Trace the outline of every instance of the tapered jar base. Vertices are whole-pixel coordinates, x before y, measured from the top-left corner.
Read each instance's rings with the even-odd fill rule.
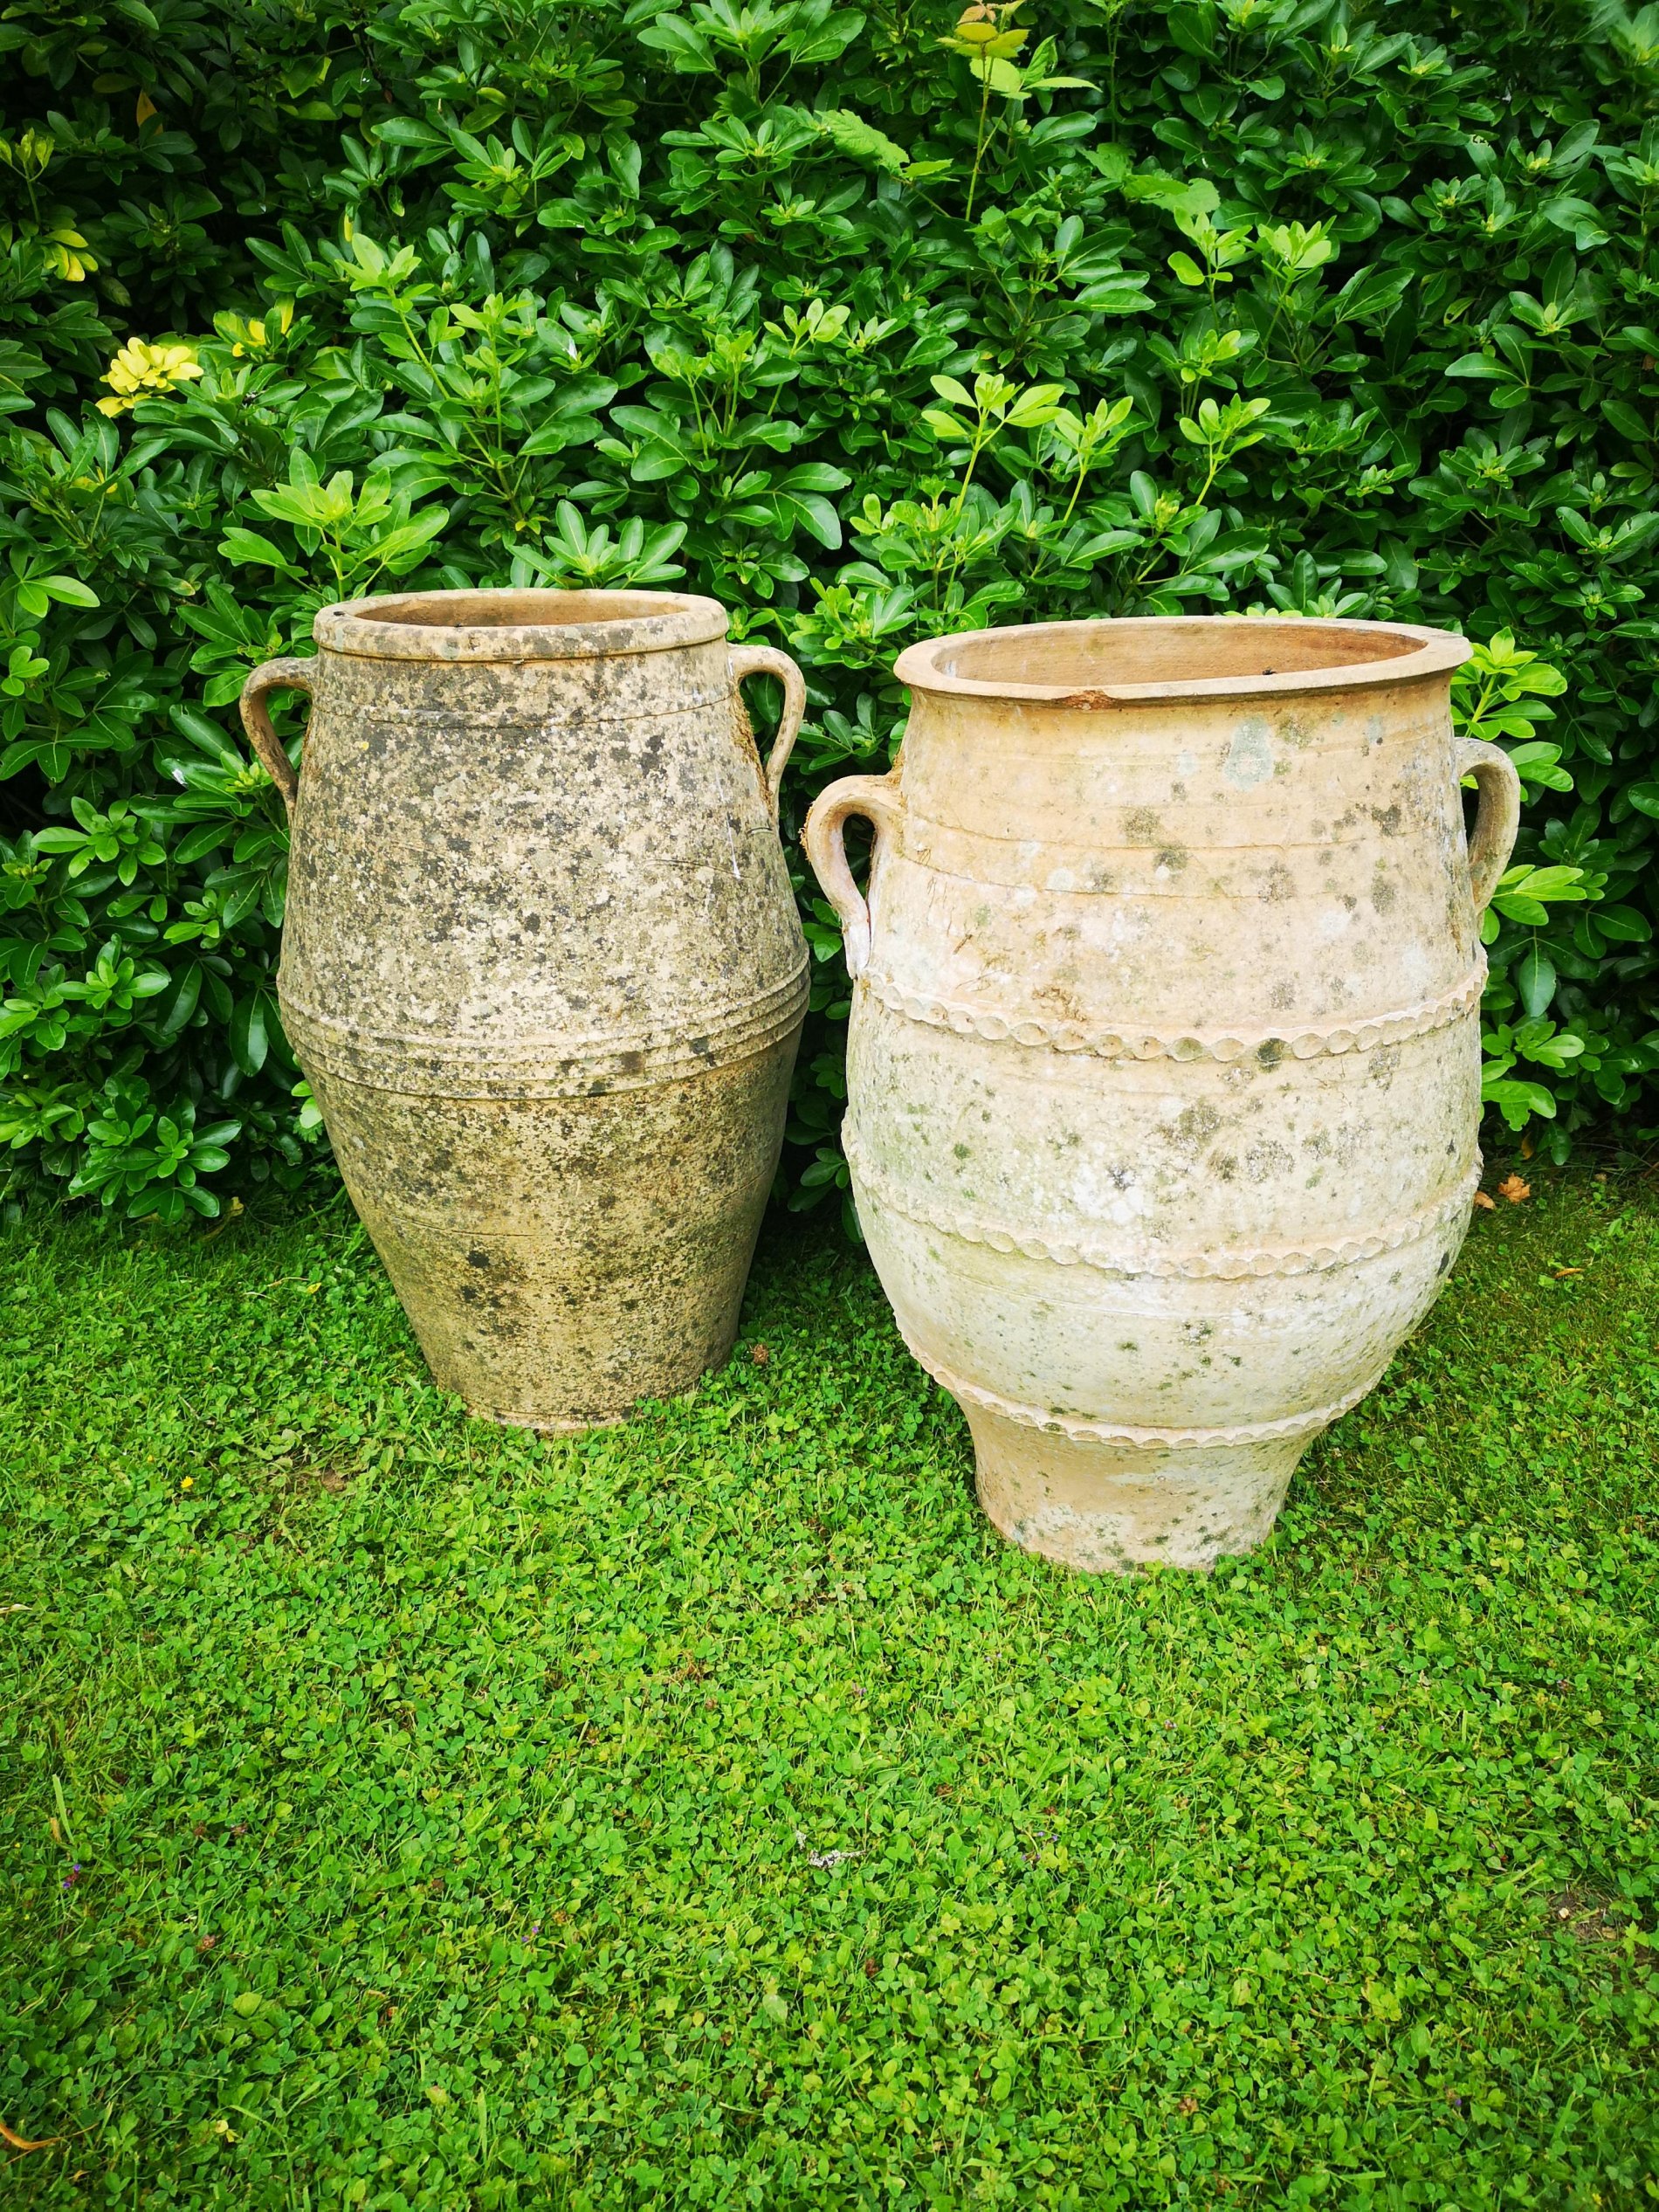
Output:
[[[1146,1447],[1083,1439],[1043,1430],[970,1403],[964,1403],[976,1454],[978,1498],[988,1517],[1003,1536],[1020,1547],[1086,1573],[1124,1572],[1154,1562],[1185,1569],[1209,1569],[1220,1557],[1249,1553],[1270,1534],[1295,1467],[1312,1439],[1309,1435],[1258,1442]]]
[[[616,1424],[641,1401],[676,1397],[728,1357],[738,1329],[746,1279],[777,1161],[798,1031],[764,1051],[692,1079],[580,1098],[485,1099],[411,1096],[307,1069],[351,1198],[395,1287],[436,1382],[481,1420],[553,1434]]]

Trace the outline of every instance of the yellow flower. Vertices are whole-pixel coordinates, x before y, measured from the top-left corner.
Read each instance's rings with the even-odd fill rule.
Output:
[[[168,391],[203,374],[193,348],[183,344],[151,343],[130,339],[122,347],[101,380],[111,386],[115,396],[97,402],[98,410],[111,417],[134,407],[141,399]]]

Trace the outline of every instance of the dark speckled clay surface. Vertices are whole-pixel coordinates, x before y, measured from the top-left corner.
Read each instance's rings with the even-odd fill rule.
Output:
[[[264,690],[300,680],[315,699],[293,814],[293,846],[280,988],[284,1022],[320,1104],[345,1178],[438,1380],[484,1417],[549,1429],[616,1418],[636,1400],[682,1390],[729,1351],[758,1223],[774,1174],[807,990],[806,954],[775,826],[776,752],[768,783],[736,685],[745,664],[787,677],[786,749],[800,715],[799,678],[779,654],[728,646],[717,603],[671,594],[505,592],[368,600],[320,614],[316,661],[274,663],[251,679],[244,702],[251,735],[280,782],[282,761],[258,702]]]

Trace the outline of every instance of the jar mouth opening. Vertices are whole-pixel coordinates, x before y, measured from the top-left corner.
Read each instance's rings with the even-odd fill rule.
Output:
[[[694,595],[651,591],[503,588],[375,596],[324,607],[314,618],[313,637],[323,649],[370,658],[484,661],[582,658],[671,650],[724,639],[728,616],[717,601]]]
[[[912,689],[940,694],[1004,699],[1084,710],[1182,699],[1325,692],[1443,675],[1467,659],[1473,649],[1459,636],[1423,627],[1316,617],[1251,617],[1223,615],[1084,620],[970,632],[913,646],[900,657],[894,672]]]

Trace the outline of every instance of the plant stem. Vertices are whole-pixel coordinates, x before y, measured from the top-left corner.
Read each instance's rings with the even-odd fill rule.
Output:
[[[987,140],[987,122],[989,93],[989,59],[988,55],[981,65],[981,100],[978,121],[978,135],[974,159],[967,203],[966,219],[971,224],[978,179]]]

